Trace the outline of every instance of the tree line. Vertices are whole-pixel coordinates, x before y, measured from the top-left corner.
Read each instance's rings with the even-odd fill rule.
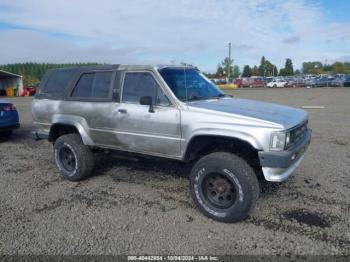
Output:
[[[290,57],[286,59],[284,67],[278,70],[276,66],[263,56],[260,61],[260,65],[256,65],[252,67],[248,65],[244,65],[242,73],[239,66],[233,64],[234,60],[227,57],[221,62],[217,66],[216,72],[212,74],[208,73],[207,76],[211,78],[236,78],[240,76],[244,77],[257,76],[286,76],[304,73],[305,74],[350,74],[350,62],[336,62],[332,64],[324,64],[318,61],[310,62],[304,62],[302,65],[302,70],[294,70],[293,63]],[[13,64],[0,65],[0,70],[6,71],[23,76],[24,85],[29,86],[34,86],[38,84],[45,73],[48,69],[78,66],[87,66],[96,65],[99,63],[64,63],[60,64],[50,63],[17,63]],[[192,66],[191,64],[187,64],[183,62],[182,64]]]
[[[322,64],[322,63],[318,61],[313,61],[315,62],[304,62],[303,65],[303,73],[308,74],[350,74],[350,62],[336,62],[332,64]]]
[[[242,71],[242,73],[237,65],[233,65],[233,59],[225,58],[222,62],[218,64],[216,72],[212,74],[208,74],[206,75],[212,78],[236,78],[240,76],[244,77],[259,76],[284,76],[297,75],[302,73],[307,74],[350,74],[350,62],[336,62],[332,64],[323,64],[320,62],[304,62],[302,65],[302,70],[298,69],[294,70],[292,59],[288,58],[286,59],[284,67],[278,70],[276,65],[272,63],[263,56],[260,61],[260,65],[254,65],[252,68],[249,64],[244,66]]]
[[[0,70],[8,71],[9,72],[23,76],[23,81],[25,86],[36,86],[41,80],[43,76],[48,69],[67,67],[97,65],[97,63],[65,63],[61,64],[49,63],[15,63],[17,64],[12,64],[0,65]]]

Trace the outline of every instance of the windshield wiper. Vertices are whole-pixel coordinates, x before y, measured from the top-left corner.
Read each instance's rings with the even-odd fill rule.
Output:
[[[232,95],[220,94],[216,96],[211,97],[213,98],[217,98],[230,97],[234,97]]]
[[[185,101],[192,101],[206,99],[208,98],[202,96],[198,96],[194,95],[195,96],[192,96]]]
[[[217,99],[225,97],[233,97],[232,95],[220,94],[216,96],[207,97],[205,96],[195,96],[197,95],[192,96],[185,101],[188,101],[204,100],[213,99]]]

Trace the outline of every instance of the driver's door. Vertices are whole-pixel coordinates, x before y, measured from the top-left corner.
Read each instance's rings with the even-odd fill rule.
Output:
[[[180,110],[174,105],[172,105],[162,90],[160,84],[157,82],[156,77],[151,71],[129,71],[124,73],[123,87],[122,90],[121,102],[118,108],[116,137],[117,137],[117,144],[125,150],[168,157],[180,157],[181,153],[180,146],[181,137],[180,114]],[[144,96],[151,96],[154,104],[154,112],[149,111],[150,106],[140,104],[140,98]]]

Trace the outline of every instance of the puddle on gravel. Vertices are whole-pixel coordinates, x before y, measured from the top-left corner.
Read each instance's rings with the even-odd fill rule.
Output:
[[[288,219],[293,219],[300,223],[301,224],[305,224],[309,226],[316,226],[322,228],[330,227],[331,225],[328,220],[320,214],[318,213],[312,212],[305,210],[294,210],[286,212],[285,211],[284,216]]]

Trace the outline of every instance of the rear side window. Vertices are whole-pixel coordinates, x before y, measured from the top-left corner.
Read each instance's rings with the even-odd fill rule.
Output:
[[[111,97],[111,85],[113,72],[98,72],[94,73],[89,73],[83,74],[80,78],[73,91],[71,96],[78,98],[88,98],[107,99]]]
[[[83,74],[80,78],[76,86],[73,91],[72,96],[73,97],[91,97],[92,91],[92,87],[94,78],[94,74]]]
[[[48,79],[47,83],[43,89],[43,93],[52,94],[56,94],[63,93],[63,91],[67,86],[72,77],[75,72],[76,71],[69,69],[70,70],[60,69],[52,72]]]
[[[108,98],[110,93],[110,88],[112,76],[112,72],[99,72],[101,73],[96,73],[95,76],[94,83],[92,91],[92,97],[101,98]]]

